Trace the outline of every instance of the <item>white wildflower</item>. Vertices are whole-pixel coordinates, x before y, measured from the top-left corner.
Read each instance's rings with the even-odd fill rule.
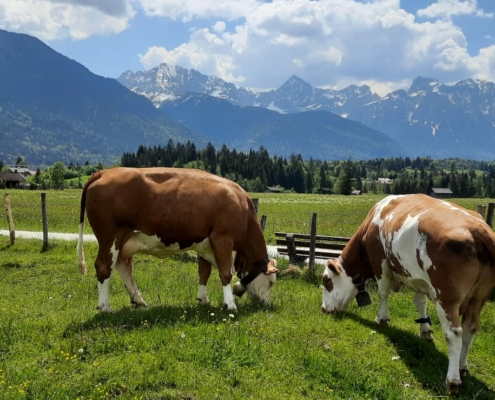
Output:
[[[78,351],[80,354],[84,353],[84,349],[83,348],[79,348],[81,349],[78,349]]]
[[[184,339],[186,337],[185,333],[181,332],[181,336],[180,334],[181,339]]]
[[[398,356],[394,356],[393,358],[392,356],[392,361],[396,361],[400,359],[400,357]]]
[[[233,314],[229,314],[229,318],[233,318],[236,316]]]
[[[213,313],[211,313],[210,316],[212,316],[212,317],[216,315]]]

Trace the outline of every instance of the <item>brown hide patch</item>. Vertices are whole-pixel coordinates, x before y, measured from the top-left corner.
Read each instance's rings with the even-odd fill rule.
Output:
[[[161,237],[160,236],[160,241],[167,247],[173,244],[178,243],[180,250],[183,250],[189,248],[193,245],[201,242],[207,238],[198,238],[186,240],[182,240],[176,241],[169,239],[165,239]]]
[[[424,270],[424,264],[421,258],[420,249],[416,249],[416,259],[420,268],[423,270]]]
[[[412,276],[410,272],[406,269],[405,269],[401,263],[399,258],[397,258],[394,254],[390,253],[388,257],[388,262],[390,270],[395,274],[401,276],[407,277],[411,277]]]
[[[480,263],[487,264],[492,262],[492,258],[490,253],[485,244],[480,240],[479,239],[475,239],[475,246],[477,257]]]
[[[446,248],[451,252],[456,255],[462,255],[468,248],[465,241],[461,240],[457,240],[448,238],[446,242]],[[468,256],[472,256],[472,252],[471,254],[468,254]]]
[[[330,292],[333,290],[333,281],[329,278],[327,274],[324,274],[323,277],[323,285],[329,293]]]
[[[337,263],[335,259],[329,259],[327,263],[327,267],[335,273],[335,274],[340,275],[342,274],[341,268],[339,264]]]

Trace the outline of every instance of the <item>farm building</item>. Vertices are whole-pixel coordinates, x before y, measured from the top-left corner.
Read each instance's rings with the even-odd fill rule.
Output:
[[[36,173],[37,172],[24,167],[19,167],[15,166],[13,167],[9,167],[9,172],[14,173],[18,173],[24,176],[34,176]]]
[[[354,190],[350,193],[353,195],[361,195],[362,193],[362,191],[360,190]]]
[[[26,178],[21,174],[16,172],[8,172],[6,173],[0,173],[0,187],[9,188],[21,188],[25,187],[29,185],[27,182]]]
[[[324,188],[319,188],[317,191],[318,194],[324,194],[328,195],[333,194],[333,193],[332,189],[331,189],[327,187],[322,187]]]
[[[265,193],[282,193],[282,192],[281,188],[277,187],[267,187],[264,192]]]
[[[451,198],[453,195],[453,193],[451,189],[449,188],[432,188],[432,192],[431,190],[430,195],[431,197],[440,198]]]

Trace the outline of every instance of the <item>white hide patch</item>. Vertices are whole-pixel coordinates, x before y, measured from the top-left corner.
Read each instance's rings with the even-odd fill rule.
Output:
[[[414,291],[426,294],[431,299],[435,298],[436,294],[432,287],[430,279],[427,272],[429,268],[435,268],[427,252],[426,245],[427,236],[419,232],[419,224],[420,216],[429,211],[425,211],[415,216],[408,215],[403,224],[398,231],[384,233],[384,224],[393,220],[394,216],[393,212],[388,214],[383,221],[380,216],[382,209],[388,205],[390,201],[403,196],[391,196],[391,199],[388,197],[377,204],[373,221],[379,228],[380,236],[380,241],[383,247],[387,259],[393,258],[398,260],[403,268],[408,271],[411,276],[396,276],[389,268],[388,263],[383,263],[384,272],[391,277],[393,276],[402,282],[406,286]],[[422,264],[418,263],[418,256]]]
[[[159,258],[164,258],[174,254],[191,250],[195,251],[202,257],[208,261],[213,265],[216,266],[216,262],[209,238],[204,239],[201,243],[196,243],[189,247],[181,249],[178,243],[174,243],[166,247],[157,235],[147,235],[136,230],[129,240],[123,245],[122,252],[124,257],[129,257],[137,253],[149,254]]]
[[[233,311],[237,310],[237,308],[234,299],[232,289],[230,285],[225,285],[227,286],[223,286],[224,303],[226,304],[227,308],[227,310],[231,310]]]
[[[116,240],[115,240],[110,250],[110,253],[112,257],[112,263],[111,268],[112,270],[115,266],[119,255],[119,250],[116,249]]]
[[[467,212],[466,210],[456,207],[452,204],[442,200],[439,200],[442,204],[451,210],[458,211],[465,215],[469,217],[478,220],[476,221],[481,221],[486,223],[482,217],[478,218]]]
[[[109,312],[111,311],[109,299],[109,284],[110,278],[108,278],[103,281],[103,283],[98,282],[98,309],[102,312]]]

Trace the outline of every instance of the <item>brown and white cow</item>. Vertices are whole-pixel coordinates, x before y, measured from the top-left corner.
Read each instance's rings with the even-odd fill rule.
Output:
[[[391,290],[399,290],[402,284],[415,292],[414,303],[419,313],[420,337],[432,341],[430,321],[426,314],[427,298],[433,300],[448,344],[449,362],[446,385],[456,389],[461,383],[461,378],[467,375],[468,367],[467,356],[479,325],[479,315],[495,284],[495,235],[479,214],[447,201],[435,199],[423,194],[400,196],[388,196],[375,205],[347,245],[338,259],[329,260],[323,274],[323,296],[322,311],[327,312],[344,309],[363,286],[362,282],[371,279],[377,279],[380,304],[376,323],[389,323],[387,301]]]
[[[86,272],[83,249],[83,231],[85,211],[99,245],[95,266],[99,293],[98,308],[102,311],[110,311],[109,294],[109,280],[113,269],[117,269],[134,305],[147,306],[134,282],[132,261],[135,253],[151,254],[161,258],[180,252],[194,250],[198,255],[199,288],[197,298],[203,304],[209,303],[206,286],[213,265],[217,267],[222,285],[225,305],[228,310],[237,310],[231,286],[232,272],[237,271],[240,280],[234,287],[235,295],[242,295],[246,289],[251,299],[267,302],[278,271],[275,260],[268,259],[266,243],[252,201],[244,190],[236,183],[200,170],[173,168],[114,168],[94,173],[84,187],[81,199],[78,257],[80,273]]]

